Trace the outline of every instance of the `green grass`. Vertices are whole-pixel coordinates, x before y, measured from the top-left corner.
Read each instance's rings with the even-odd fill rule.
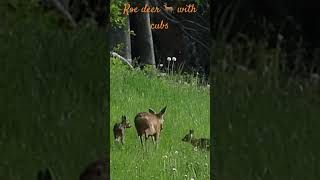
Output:
[[[119,122],[122,115],[126,115],[133,127],[126,130],[126,142],[123,147],[114,141],[112,131],[110,135],[111,146],[110,149],[111,165],[110,169],[111,173],[111,179],[117,180],[128,179],[189,179],[192,177],[203,180],[210,178],[210,159],[209,152],[194,151],[192,145],[181,141],[191,128],[195,130],[196,137],[210,137],[210,120],[209,116],[210,108],[210,95],[208,87],[198,87],[194,85],[178,84],[162,78],[152,77],[145,75],[143,71],[137,70],[129,70],[125,67],[114,60],[115,64],[111,65],[110,103],[111,113],[110,127],[112,128],[115,122]],[[148,144],[149,152],[143,150],[136,132],[133,119],[138,112],[147,112],[149,107],[159,112],[164,106],[167,106],[163,131],[161,132],[159,148],[156,149],[151,140]],[[176,172],[172,171],[175,167]]]
[[[32,12],[28,13],[29,16],[21,17],[23,13],[12,13],[4,20],[1,13],[0,20],[4,26],[0,27],[0,112],[0,157],[0,179],[15,180],[35,179],[38,170],[47,167],[52,169],[58,180],[65,180],[78,179],[80,173],[89,162],[106,155],[106,127],[107,123],[106,114],[106,102],[108,77],[106,63],[106,54],[107,44],[105,30],[92,29],[64,30],[52,24],[48,26],[41,23],[46,21],[46,17],[40,21],[41,17],[36,15],[32,17]]]
[[[320,175],[319,169],[320,165],[319,161],[320,157],[319,138],[320,118],[320,97],[317,91],[311,91],[311,87],[302,90],[299,86],[289,86],[281,88],[266,85],[273,83],[256,76],[255,80],[246,78],[244,74],[238,73],[233,74],[229,73],[220,72],[215,74],[216,82],[214,85],[213,108],[212,106],[215,121],[213,122],[216,141],[216,147],[215,154],[216,174],[219,179],[273,180],[282,180],[319,179]]]

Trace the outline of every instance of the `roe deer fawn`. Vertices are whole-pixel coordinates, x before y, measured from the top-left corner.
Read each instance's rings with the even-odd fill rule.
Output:
[[[169,13],[173,13],[173,7],[171,6],[167,6],[167,3],[164,3],[163,7],[164,5],[164,9],[167,13],[171,12]]]
[[[150,137],[151,136],[154,143],[157,143],[157,147],[158,145],[159,138],[160,136],[160,132],[163,128],[164,118],[164,114],[166,110],[167,107],[165,107],[158,113],[157,113],[151,109],[149,109],[149,112],[141,112],[137,114],[134,121],[138,136],[139,136],[141,144],[143,147],[143,143],[142,136],[145,136],[145,145],[146,147],[146,142],[149,136]]]
[[[126,117],[127,116],[122,116],[122,120],[121,123],[115,123],[114,127],[113,128],[114,137],[116,141],[119,141],[120,138],[122,145],[124,144],[125,134],[125,129],[127,128],[131,128],[131,126]]]
[[[105,158],[105,159],[95,161],[89,164],[80,175],[79,180],[110,180],[109,175],[109,163],[108,159]],[[56,180],[56,178],[54,178],[51,171],[50,172],[48,168],[44,170],[45,171],[40,170],[37,175],[37,180]]]
[[[189,142],[196,148],[205,149],[209,150],[210,148],[210,140],[206,138],[200,138],[198,139],[194,137],[194,130],[190,130],[188,134],[186,135],[185,136],[185,137],[181,140],[185,142]]]

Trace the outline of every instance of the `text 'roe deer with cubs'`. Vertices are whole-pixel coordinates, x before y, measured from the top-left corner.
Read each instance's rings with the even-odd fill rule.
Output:
[[[146,144],[147,138],[151,136],[153,140],[154,144],[156,142],[158,146],[159,136],[160,138],[160,132],[163,128],[164,118],[164,114],[166,110],[167,107],[165,107],[158,113],[157,113],[151,109],[149,109],[149,112],[141,112],[137,114],[134,121],[138,136],[139,136],[141,144],[143,147],[143,143],[142,136],[145,136],[145,146]]]

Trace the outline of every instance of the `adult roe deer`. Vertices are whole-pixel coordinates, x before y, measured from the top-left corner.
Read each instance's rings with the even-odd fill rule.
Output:
[[[131,126],[126,117],[126,115],[125,117],[123,114],[121,123],[115,123],[113,130],[115,140],[118,141],[119,141],[119,138],[121,142],[123,146],[124,143],[125,135],[125,129],[127,128],[131,128]]]
[[[185,137],[181,140],[185,142],[190,142],[195,148],[204,149],[205,149],[209,150],[210,148],[210,140],[206,138],[198,138],[198,139],[194,137],[194,130],[191,129],[187,135],[185,135]]]
[[[164,118],[164,114],[166,110],[167,106],[166,106],[158,113],[157,113],[150,108],[149,111],[150,112],[141,112],[137,114],[134,121],[138,136],[139,136],[141,144],[143,147],[143,143],[142,136],[145,136],[145,146],[146,144],[147,138],[151,136],[153,140],[153,142],[158,144],[159,139],[161,130],[163,129]]]

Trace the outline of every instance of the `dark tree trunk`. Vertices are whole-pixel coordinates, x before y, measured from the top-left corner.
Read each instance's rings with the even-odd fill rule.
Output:
[[[125,51],[124,55],[130,62],[132,58],[131,51],[131,46],[130,31],[130,21],[128,17],[126,23],[127,29],[125,30],[124,39],[124,46],[125,44],[124,51]],[[131,61],[130,63],[132,63]]]
[[[150,17],[149,13],[143,13],[139,13],[130,15],[130,20],[131,30],[133,30],[136,35],[132,37],[132,56],[140,59],[140,63],[143,64],[155,65],[155,60],[154,49],[153,40],[150,22]],[[149,5],[149,0],[144,0],[140,5],[144,6],[145,5]]]

